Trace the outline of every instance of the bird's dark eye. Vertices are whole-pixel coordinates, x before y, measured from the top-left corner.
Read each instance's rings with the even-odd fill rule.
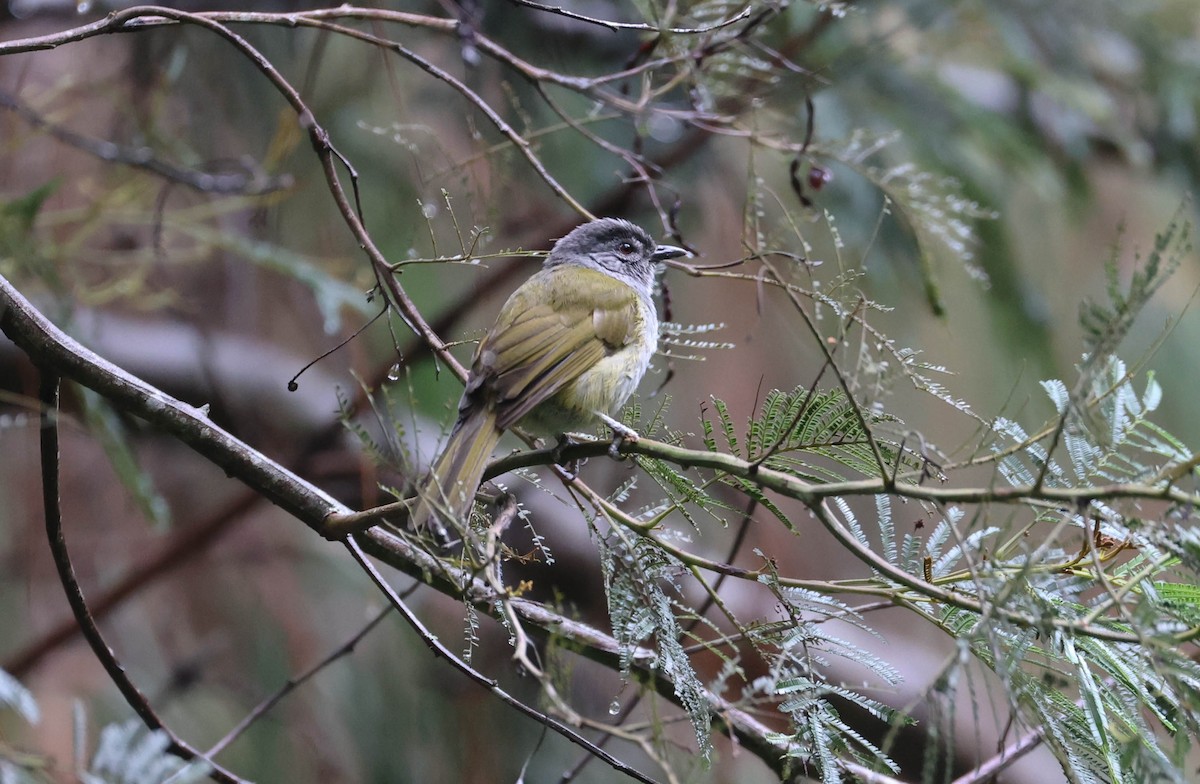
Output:
[[[633,243],[626,241],[618,245],[618,252],[623,256],[631,256],[635,251],[635,247]]]

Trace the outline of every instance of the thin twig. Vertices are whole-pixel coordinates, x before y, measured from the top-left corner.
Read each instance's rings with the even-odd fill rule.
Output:
[[[643,774],[597,746],[559,720],[513,697],[500,687],[496,681],[484,675],[469,665],[446,646],[423,623],[369,561],[354,537],[347,537],[345,545],[354,559],[434,654],[447,660],[450,664],[469,678],[486,689],[506,704],[548,728],[553,730],[608,764],[615,770],[645,784],[655,784],[655,780]]]
[[[445,83],[461,95],[490,121],[493,126],[515,146],[540,178],[573,210],[585,219],[591,220],[595,217],[553,176],[533,150],[533,145],[517,131],[481,96],[456,77],[397,41],[387,39],[334,23],[322,23],[319,27],[349,37],[367,42],[396,53],[433,77]]]
[[[1004,748],[1000,753],[974,767],[972,770],[955,779],[951,784],[984,784],[995,780],[998,774],[1024,756],[1038,748],[1044,742],[1042,732],[1034,730],[1028,733],[1013,744]]]
[[[624,29],[658,33],[668,33],[680,35],[695,35],[711,32],[731,25],[749,16],[752,7],[750,3],[737,14],[710,25],[691,28],[664,28],[648,23],[620,22],[593,17],[567,10],[561,7],[551,6],[529,0],[508,0],[514,4],[603,27],[613,31]]]
[[[798,313],[813,339],[813,343],[818,347],[825,361],[832,370],[838,382],[851,405],[851,409],[868,441],[880,477],[887,478],[888,474],[886,462],[866,415],[855,397],[849,382],[839,365],[834,361],[832,353],[812,317],[805,308],[794,290],[786,286],[782,286],[784,291]],[[768,258],[761,258],[760,262],[770,275],[784,285],[784,278]]]
[[[758,466],[764,465],[768,459],[776,454],[788,442],[810,408],[816,392],[817,387],[824,374],[834,362],[832,350],[826,354],[821,366],[808,387],[806,394],[791,422],[782,432],[778,439],[757,458],[754,464]],[[841,331],[843,335],[848,331],[858,316],[859,310],[857,309],[848,315]],[[848,400],[852,406],[857,406],[856,402],[852,399]]]
[[[352,653],[359,642],[383,620],[394,609],[389,605],[381,610],[348,639],[307,670],[295,677],[291,677],[275,692],[263,700],[232,729],[206,752],[206,758],[214,759],[257,721],[265,715],[288,694],[309,680],[321,671],[339,659]],[[400,596],[404,599],[422,584],[417,582]]]

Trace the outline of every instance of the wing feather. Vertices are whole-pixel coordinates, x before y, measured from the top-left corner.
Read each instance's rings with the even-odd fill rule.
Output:
[[[478,347],[463,404],[465,410],[482,395],[496,406],[498,427],[508,428],[612,352],[627,344],[637,325],[640,313],[636,294],[631,287],[598,271],[573,267],[554,267],[538,272],[508,300],[494,326]]]

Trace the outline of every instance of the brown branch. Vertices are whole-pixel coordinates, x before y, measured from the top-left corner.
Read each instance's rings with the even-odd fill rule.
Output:
[[[0,90],[0,106],[14,112],[32,126],[47,133],[55,139],[85,152],[103,161],[145,170],[172,182],[183,184],[200,192],[224,195],[261,195],[292,187],[293,182],[291,175],[270,176],[247,165],[242,172],[207,172],[181,167],[162,160],[148,147],[127,147],[112,142],[90,138],[50,122],[41,115],[9,93]]]
[[[41,403],[40,430],[41,473],[46,533],[52,557],[74,617],[93,652],[103,668],[132,709],[148,728],[164,732],[169,741],[168,751],[186,761],[202,760],[211,766],[210,777],[225,784],[242,784],[243,780],[203,757],[201,753],[176,736],[163,722],[145,697],[127,675],[123,666],[105,640],[90,611],[74,571],[63,531],[60,504],[59,442],[58,431],[60,378],[52,371],[42,366],[39,394]]]
[[[1006,747],[998,754],[976,766],[970,771],[955,779],[951,784],[984,784],[995,781],[998,774],[1024,756],[1039,747],[1044,742],[1043,735],[1039,730],[1029,732],[1015,743]]]
[[[731,25],[749,16],[752,7],[749,3],[737,14],[710,25],[692,28],[682,28],[662,27],[648,23],[620,22],[602,19],[570,11],[560,7],[546,5],[529,0],[509,0],[511,3],[536,10],[603,27],[613,31],[624,29],[658,33],[668,33],[682,35],[694,35],[712,32]]]
[[[160,430],[171,434],[231,476],[243,481],[260,495],[299,519],[319,527],[319,521],[332,512],[345,508],[326,494],[256,451],[210,421],[204,411],[176,399],[100,357],[61,331],[32,306],[6,279],[0,276],[0,329],[37,364],[93,389],[120,410],[135,414]]]

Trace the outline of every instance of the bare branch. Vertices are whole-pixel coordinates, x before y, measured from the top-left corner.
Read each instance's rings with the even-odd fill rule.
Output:
[[[299,675],[288,679],[277,691],[263,700],[231,730],[207,751],[206,758],[213,759],[232,743],[290,693],[337,660],[351,654],[359,642],[382,621],[386,618],[393,608],[389,605],[379,612],[362,626],[357,632],[322,659]],[[401,598],[405,598],[421,584],[417,583],[401,594]]]
[[[202,759],[212,766],[210,777],[225,784],[242,784],[243,780],[213,763],[177,736],[166,726],[145,697],[127,675],[123,666],[105,640],[92,615],[75,574],[62,526],[59,485],[59,444],[58,431],[60,378],[53,371],[42,367],[39,396],[42,403],[40,444],[42,486],[46,533],[54,563],[74,617],[93,652],[109,677],[133,710],[148,728],[164,732],[169,740],[168,751],[186,761]]]
[[[0,91],[0,106],[11,110],[34,127],[44,131],[59,141],[81,150],[103,161],[145,170],[170,181],[185,185],[201,192],[225,195],[261,195],[292,187],[293,181],[291,175],[270,176],[246,163],[241,166],[244,171],[228,172],[208,172],[183,168],[162,160],[148,147],[125,147],[112,142],[93,139],[49,122],[41,115],[9,93]]]
[[[1024,756],[1039,747],[1043,742],[1042,733],[1035,730],[1028,733],[1013,744],[1005,747],[1000,753],[975,767],[970,771],[955,779],[951,784],[984,784],[988,782],[995,781],[998,774]]]
[[[710,25],[692,28],[664,28],[649,23],[619,22],[592,17],[567,10],[560,7],[546,5],[529,0],[508,0],[514,4],[584,22],[604,27],[614,31],[625,29],[659,33],[668,33],[682,35],[691,35],[707,33],[729,26],[749,16],[752,6],[748,5],[735,15]]]

